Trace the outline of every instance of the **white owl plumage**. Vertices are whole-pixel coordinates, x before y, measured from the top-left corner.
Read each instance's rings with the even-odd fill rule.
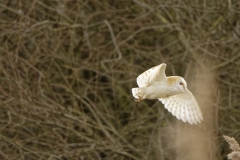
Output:
[[[137,77],[137,83],[140,88],[132,88],[132,93],[138,102],[144,99],[158,99],[164,104],[165,108],[180,120],[193,124],[201,123],[203,119],[201,111],[197,101],[192,94],[187,88],[187,84],[183,78],[178,76],[172,76],[166,77],[165,73],[166,65],[165,63],[156,66],[151,68],[143,73]]]

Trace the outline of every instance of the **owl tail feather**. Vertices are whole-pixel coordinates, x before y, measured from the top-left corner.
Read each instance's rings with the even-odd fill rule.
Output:
[[[141,94],[141,88],[132,88],[132,92],[133,96],[137,99],[141,99],[142,95]]]

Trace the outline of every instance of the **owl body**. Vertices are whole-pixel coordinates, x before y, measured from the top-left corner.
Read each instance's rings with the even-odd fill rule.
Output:
[[[181,91],[175,86],[176,80],[175,82],[172,80],[177,79],[181,79],[181,77],[175,76],[170,76],[172,77],[167,77],[167,79],[161,79],[152,83],[152,84],[146,87],[134,88],[133,87],[133,92],[135,96],[133,97],[141,97],[141,100],[146,99],[156,99],[170,97],[168,96],[173,95],[181,93],[183,91]]]
[[[140,97],[141,100],[146,99],[159,99],[157,98],[161,97],[163,98],[168,96],[168,93],[164,91],[166,91],[166,87],[158,86],[149,86],[149,87],[133,88],[133,93],[135,98],[138,97]]]
[[[162,64],[154,67],[144,72],[137,77],[137,81],[139,88],[133,88],[132,93],[138,102],[145,99],[159,99],[164,105],[166,109],[179,119],[180,119],[184,122],[188,122],[191,124],[196,124],[201,122],[203,118],[202,119],[202,114],[198,104],[196,100],[192,94],[187,88],[187,84],[185,80],[181,77],[177,76],[172,76],[166,77],[165,72],[166,64]]]

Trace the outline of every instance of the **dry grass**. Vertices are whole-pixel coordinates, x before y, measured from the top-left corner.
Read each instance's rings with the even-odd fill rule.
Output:
[[[232,152],[231,153],[227,155],[229,160],[240,160],[240,148],[238,142],[233,138],[223,135],[223,136],[228,143],[230,147],[231,150],[232,148]]]
[[[176,135],[176,146],[178,160],[204,160],[202,159],[209,160],[220,160],[219,153],[218,143],[216,139],[217,135],[217,108],[212,107],[209,102],[216,102],[214,95],[214,90],[216,90],[216,83],[214,79],[214,74],[208,71],[204,68],[199,66],[193,69],[194,68],[189,67],[194,65],[191,62],[187,70],[188,74],[185,76],[189,83],[188,86],[193,92],[195,96],[198,100],[198,102],[201,108],[204,118],[203,122],[201,124],[194,126],[189,125],[178,121],[176,128],[177,128]],[[199,60],[199,63],[203,64],[207,68],[211,67],[213,62],[209,63],[207,60],[203,61]],[[189,76],[193,74],[195,76]]]
[[[240,77],[239,30],[240,26],[239,17],[239,1],[202,1],[198,0],[176,1],[162,1],[134,0],[130,1],[118,0],[114,1],[82,0],[47,0],[27,1],[7,0],[0,2],[0,76],[0,159],[9,159],[13,160],[26,159],[72,159],[89,160],[104,159],[133,160],[176,159],[177,151],[170,148],[177,144],[169,142],[167,133],[172,130],[174,118],[165,110],[160,102],[147,100],[140,103],[135,103],[131,94],[131,88],[136,86],[135,78],[140,73],[153,66],[164,62],[168,64],[167,75],[178,75],[187,77],[188,64],[192,63],[191,69],[202,67],[207,71],[214,74],[215,84],[213,92],[214,99],[207,100],[207,106],[218,112],[214,122],[210,122],[218,125],[214,129],[214,138],[222,157],[227,157],[226,146],[220,136],[224,134],[239,137],[240,119],[239,115]],[[206,61],[214,62],[209,67],[204,66]],[[206,119],[203,121],[212,121],[212,119]],[[217,148],[213,148],[213,154]]]

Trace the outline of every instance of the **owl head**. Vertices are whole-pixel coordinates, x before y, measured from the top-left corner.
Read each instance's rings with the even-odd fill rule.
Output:
[[[185,91],[187,88],[187,84],[185,80],[181,77],[176,81],[176,84],[177,88],[181,90],[182,92],[186,92]]]
[[[181,77],[177,76],[171,76],[167,77],[167,82],[168,86],[172,93],[177,94],[185,92],[187,89],[187,84],[185,80]]]

